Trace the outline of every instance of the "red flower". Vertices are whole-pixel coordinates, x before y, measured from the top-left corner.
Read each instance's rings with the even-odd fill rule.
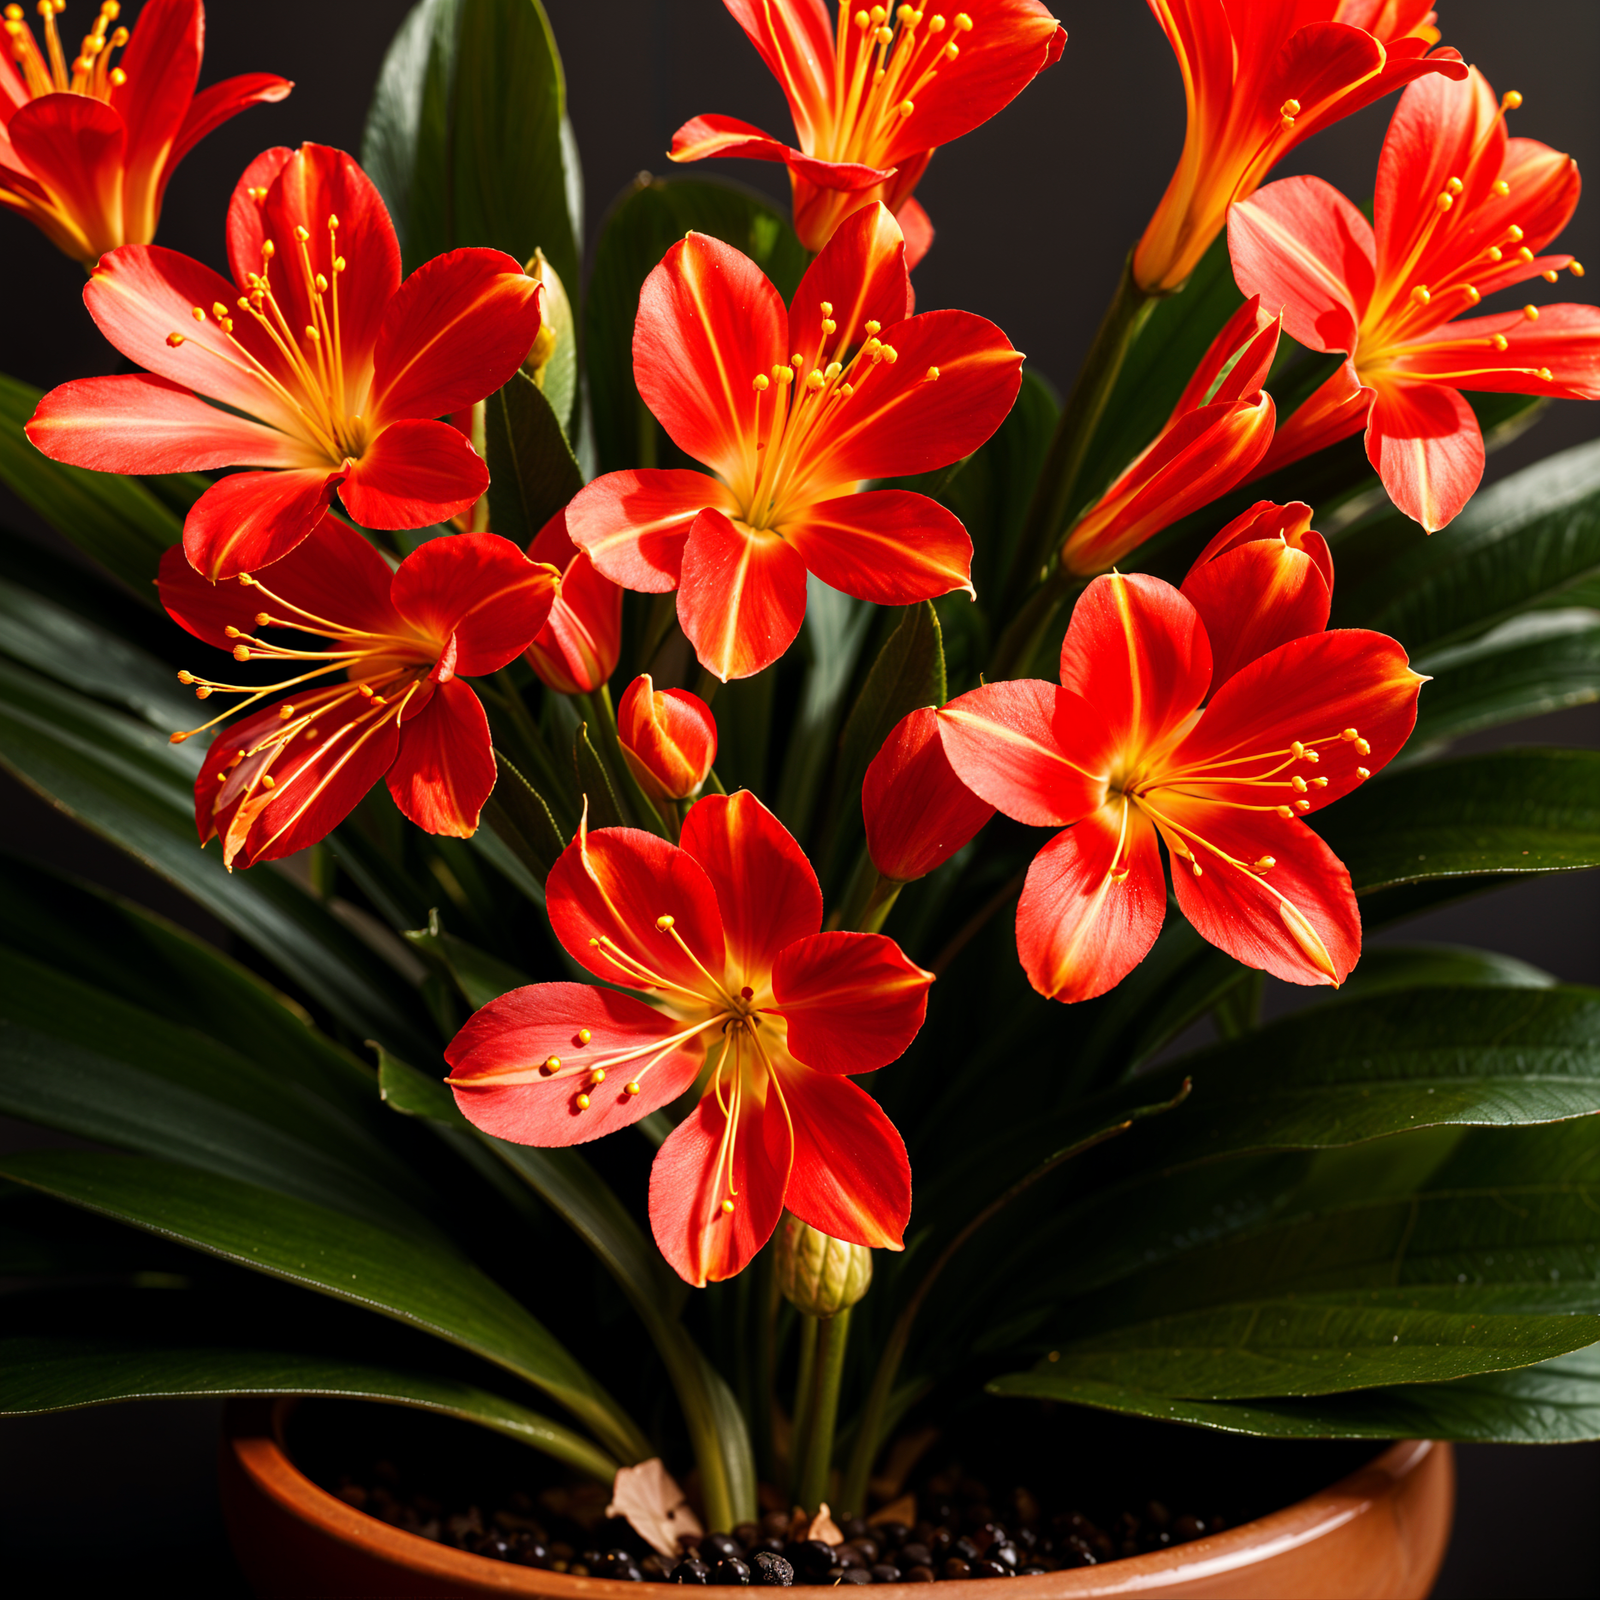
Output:
[[[45,50],[41,52],[18,3],[6,6],[4,26],[10,48],[0,54],[0,204],[30,219],[62,251],[90,268],[103,252],[127,244],[147,244],[155,235],[166,185],[176,167],[200,139],[251,104],[282,100],[293,86],[285,79],[261,73],[234,77],[195,94],[203,54],[204,14],[201,0],[146,0],[134,29],[114,25],[121,9],[116,0],[106,0],[70,61],[59,35],[56,18],[65,10],[64,0],[49,0],[38,7],[44,20]],[[116,50],[124,52],[116,67],[111,62]]]
[[[682,688],[655,692],[650,674],[636,678],[624,693],[617,711],[618,736],[625,759],[647,794],[654,800],[683,800],[698,794],[714,763],[717,749],[717,728],[709,705]]]
[[[496,775],[486,713],[462,677],[492,673],[516,657],[545,622],[556,580],[550,568],[530,563],[511,542],[486,533],[440,537],[424,543],[393,571],[367,541],[329,515],[261,581],[245,574],[211,584],[197,574],[177,546],[164,553],[158,581],[163,606],[186,631],[245,660],[292,662],[295,676],[260,689],[216,683],[180,672],[202,700],[215,693],[245,694],[238,711],[285,691],[293,694],[221,732],[211,746],[196,784],[196,818],[202,844],[220,835],[226,865],[276,859],[315,843],[336,827],[381,776],[404,815],[430,833],[469,836]],[[327,637],[324,651],[269,643],[260,632],[280,627]]]
[[[1202,936],[1246,964],[1300,984],[1341,984],[1360,955],[1360,920],[1346,869],[1301,818],[1345,794],[1392,758],[1411,732],[1420,683],[1397,642],[1366,630],[1323,631],[1330,597],[1325,545],[1299,526],[1298,508],[1260,506],[1218,536],[1179,589],[1147,575],[1097,577],[1076,606],[1061,652],[1061,687],[1034,681],[994,683],[962,696],[938,713],[943,744],[958,775],[979,795],[1024,824],[1065,828],[1034,857],[1017,909],[1017,942],[1023,966],[1038,992],[1072,1002],[1110,990],[1143,958],[1161,929],[1166,897],[1157,839],[1168,846],[1179,907]]]
[[[660,1147],[651,1176],[649,1208],[656,1241],[675,1271],[696,1286],[738,1273],[769,1238],[784,1207],[833,1238],[899,1250],[910,1207],[910,1171],[901,1139],[876,1102],[844,1076],[883,1067],[903,1054],[923,1021],[930,975],[910,963],[892,940],[877,934],[821,932],[822,900],[816,878],[799,845],[753,795],[743,792],[701,799],[686,816],[680,848],[637,830],[582,830],[549,874],[547,893],[552,928],[568,954],[604,980],[646,992],[649,1002],[606,988],[553,982],[515,990],[479,1010],[447,1048],[451,1085],[464,1115],[489,1134],[527,1145],[560,1146],[586,1142],[628,1125],[682,1095],[698,1079],[711,1045],[715,1061],[698,1105]]]
[[[561,574],[561,583],[546,625],[526,651],[526,660],[543,683],[562,694],[592,694],[609,680],[621,654],[623,589],[598,572],[587,555],[571,543],[564,510],[550,519],[528,548],[529,559],[554,566]]]
[[[850,217],[807,271],[789,310],[755,263],[726,244],[693,232],[671,249],[643,286],[634,336],[634,370],[639,392],[677,445],[719,475],[659,469],[611,473],[582,489],[567,508],[568,532],[604,575],[632,590],[678,592],[678,618],[703,665],[723,680],[755,674],[783,654],[804,621],[807,570],[836,589],[879,604],[904,605],[970,586],[971,543],[955,515],[925,496],[898,489],[855,493],[858,481],[922,472],[953,462],[978,447],[1003,420],[1020,386],[1021,357],[992,323],[951,309],[906,318],[910,294],[900,230],[887,210],[877,204]]]
[[[935,710],[926,708],[911,712],[897,724],[867,769],[862,791],[862,806],[870,858],[880,875],[895,882],[910,882],[929,874],[967,844],[994,814],[994,807],[981,800],[959,780],[944,753]]]
[[[1384,142],[1377,182],[1374,228],[1336,189],[1313,177],[1289,178],[1270,186],[1230,214],[1229,245],[1240,288],[1282,305],[1290,335],[1317,351],[1344,351],[1351,359],[1284,424],[1261,471],[1286,464],[1366,427],[1367,453],[1395,504],[1431,532],[1449,523],[1477,488],[1485,464],[1482,434],[1462,389],[1600,399],[1600,308],[1561,304],[1453,322],[1489,294],[1539,275],[1554,283],[1561,266],[1583,273],[1569,255],[1538,256],[1572,216],[1581,187],[1575,162],[1535,141],[1507,138],[1502,110],[1522,103],[1514,93],[1498,104],[1476,68],[1462,83],[1425,79],[1404,94]]]
[[[349,155],[309,144],[266,152],[249,167],[232,195],[227,242],[236,285],[176,251],[131,245],[102,258],[85,290],[85,304],[108,340],[149,373],[71,381],[45,396],[26,430],[31,441],[52,458],[103,471],[149,474],[245,465],[277,469],[228,476],[199,498],[185,522],[184,548],[196,568],[212,581],[265,567],[295,547],[318,523],[337,489],[353,519],[374,529],[428,526],[469,509],[487,487],[488,472],[461,432],[436,418],[493,393],[517,369],[539,327],[539,287],[510,257],[489,249],[461,249],[430,261],[401,283],[397,239],[378,192]]]
[[[1430,0],[1147,0],[1178,56],[1189,116],[1180,163],[1134,254],[1133,277],[1147,293],[1168,293],[1184,283],[1223,226],[1230,203],[1250,197],[1283,155],[1311,134],[1428,73],[1462,78],[1466,70],[1456,50],[1429,50],[1439,39]]]
[[[932,223],[911,195],[936,146],[953,141],[993,117],[1063,52],[1067,33],[1037,0],[968,0],[968,8],[949,16],[918,6],[839,8],[836,24],[821,0],[723,0],[780,84],[788,100],[800,148],[793,148],[742,121],[722,115],[699,116],[674,134],[670,158],[683,163],[723,155],[784,163],[790,170],[796,231],[809,252],[819,252],[846,216],[881,201],[896,215],[906,235],[908,267],[914,267],[933,240]]]
[[[1131,550],[1247,479],[1269,449],[1275,423],[1275,406],[1263,388],[1277,350],[1283,319],[1261,314],[1259,297],[1248,300],[1216,337],[1160,434],[1069,531],[1061,553],[1064,567],[1084,576],[1105,571]]]

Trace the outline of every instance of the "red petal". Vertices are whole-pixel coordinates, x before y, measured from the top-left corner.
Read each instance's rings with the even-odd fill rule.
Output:
[[[1167,421],[1168,428],[1188,413],[1214,401],[1254,397],[1266,379],[1275,356],[1281,330],[1281,317],[1263,312],[1259,296],[1253,296],[1242,304],[1212,341]]]
[[[1242,962],[1296,984],[1341,984],[1360,956],[1361,924],[1347,870],[1321,840],[1299,821],[1220,807],[1162,790],[1151,799],[1169,826],[1163,829],[1170,848],[1176,839],[1202,869],[1198,877],[1189,861],[1173,859],[1173,882],[1180,909],[1202,937]],[[1248,865],[1270,855],[1275,865],[1263,871],[1245,870]]]
[[[617,706],[618,735],[627,764],[653,799],[678,800],[696,796],[710,771],[717,751],[717,728],[709,705],[688,691],[672,688],[657,692],[648,673],[631,681]]]
[[[188,112],[200,72],[204,37],[204,14],[201,0],[146,0],[118,65],[126,79],[111,90],[111,103],[128,129],[127,178],[132,198],[155,193],[171,149]],[[147,218],[153,232],[154,214]]]
[[[1283,307],[1283,326],[1296,341],[1318,351],[1355,351],[1361,318],[1373,295],[1375,248],[1372,228],[1354,206],[1329,184],[1314,177],[1296,177],[1274,182],[1228,212],[1229,249],[1235,276],[1242,294],[1259,296],[1267,308]]]
[[[927,992],[935,977],[907,960],[895,941],[880,934],[834,931],[812,934],[782,948],[771,971],[775,1009],[788,1023],[788,1048],[796,1059],[820,1072],[847,1074],[875,1071],[902,1056],[926,1018]]]
[[[249,73],[236,76],[209,86],[195,95],[188,108],[162,169],[161,188],[156,192],[158,205],[167,179],[194,146],[218,127],[251,105],[277,102],[286,98],[293,88],[292,81],[264,73]]]
[[[591,833],[584,827],[559,857],[546,882],[547,907],[553,930],[568,954],[598,976],[627,988],[659,988],[667,1001],[695,1005],[707,996],[721,1004],[708,970],[720,984],[725,965],[725,944],[715,891],[700,864],[686,852],[640,830],[609,828]],[[597,940],[608,940],[625,960],[607,954]],[[675,919],[670,932],[656,926],[663,915]]]
[[[781,1214],[793,1154],[787,1121],[769,1093],[763,1108],[753,1087],[745,1091],[737,1134],[724,1156],[724,1137],[728,1120],[713,1094],[708,1094],[662,1145],[651,1169],[649,1209],[653,1236],[665,1259],[682,1278],[697,1287],[738,1274],[769,1239]],[[731,1190],[735,1205],[730,1213],[721,1209]]]
[[[75,380],[46,393],[25,429],[30,442],[52,459],[100,471],[147,474],[195,471],[233,465],[290,466],[305,453],[298,443],[276,430],[208,404],[180,386],[148,373]]]
[[[640,396],[673,440],[686,453],[732,482],[751,475],[755,464],[757,394],[751,385],[755,376],[789,360],[786,312],[777,291],[753,261],[723,242],[693,232],[669,250],[642,287],[633,338],[634,373]]]
[[[380,529],[403,529],[430,526],[470,510],[489,486],[488,469],[462,434],[444,421],[405,419],[388,424],[373,438],[341,484],[340,495],[354,520],[363,526]]]
[[[777,7],[763,0],[723,0],[785,93],[802,143],[814,147],[831,123],[834,55],[834,23],[823,0],[789,0]]]
[[[880,169],[855,163],[840,163],[817,159],[764,133],[761,129],[731,117],[707,113],[684,123],[674,135],[668,157],[675,162],[691,162],[711,158],[745,158],[784,164],[809,181],[828,190],[857,191],[873,187],[890,176],[893,169]]]
[[[1123,760],[1132,762],[1143,751],[1163,741],[1199,707],[1212,680],[1212,654],[1206,632],[1193,605],[1176,588],[1146,574],[1113,574],[1096,579],[1077,601],[1061,650],[1062,686],[1093,706]]]
[[[1070,1003],[1102,995],[1122,980],[1147,954],[1162,926],[1167,898],[1155,831],[1139,810],[1117,797],[1047,843],[1031,863],[1017,908],[1016,929],[1018,955],[1033,988],[1047,997]]]
[[[204,492],[187,513],[182,546],[192,566],[212,581],[266,568],[295,548],[321,521],[343,476],[342,472],[310,469],[275,472],[245,472],[226,477]]]
[[[263,152],[254,159],[242,174],[231,195],[227,220],[227,242],[229,265],[237,284],[246,285],[251,274],[258,274],[262,267],[262,247],[265,240],[263,196],[295,153],[291,147],[274,147]]]
[[[827,427],[819,431],[810,451],[815,492],[869,478],[910,475],[945,466],[980,447],[1003,421],[1020,390],[1022,357],[993,323],[965,311],[941,310],[917,316],[884,330],[883,342],[896,350],[895,362],[859,360],[850,374],[856,392],[837,402]]]
[[[1267,453],[1258,464],[1253,475],[1259,477],[1330,446],[1366,427],[1375,391],[1362,384],[1353,362],[1347,360],[1276,430]]]
[[[663,1044],[683,1030],[671,1016],[628,995],[566,981],[519,988],[492,1001],[477,1011],[446,1048],[445,1057],[452,1069],[448,1081],[463,1115],[483,1131],[518,1144],[551,1147],[587,1142],[630,1125],[681,1095],[692,1083],[705,1056],[699,1039]],[[604,1087],[593,1084],[592,1071],[604,1063]],[[588,1092],[590,1104],[581,1110],[575,1102],[578,1092]],[[540,1070],[553,1056],[560,1065],[552,1074]],[[628,1082],[639,1083],[637,1095],[624,1091]]]
[[[933,871],[966,845],[994,814],[994,807],[977,797],[960,781],[945,754],[936,711],[928,707],[911,712],[897,724],[867,769],[861,796],[869,853],[879,873],[900,883],[916,880]]]
[[[376,425],[398,418],[433,417],[474,404],[501,388],[524,361],[540,329],[541,287],[508,255],[492,249],[458,249],[426,263],[406,279],[385,309],[375,351],[369,419]]]
[[[1367,434],[1367,453],[1395,505],[1431,533],[1450,523],[1476,491],[1484,469],[1485,451],[1480,428],[1470,406],[1456,389],[1430,384],[1403,384],[1390,381],[1382,383],[1373,402]]]
[[[779,658],[798,635],[806,610],[806,568],[799,554],[777,534],[748,529],[709,507],[696,518],[684,549],[677,604],[678,619],[702,666],[724,681],[754,675]]]
[[[779,1086],[793,1122],[793,1157],[784,1205],[803,1221],[835,1238],[873,1248],[901,1249],[911,1206],[911,1172],[903,1141],[877,1102],[858,1086],[842,1078],[785,1062],[779,1066]],[[777,1114],[769,1112],[768,1129],[776,1128]]]
[[[754,795],[742,790],[732,796],[708,795],[693,805],[683,823],[681,847],[700,864],[714,890],[726,939],[729,982],[764,989],[779,953],[794,941],[817,933],[822,924],[823,900],[816,876],[800,845]]]
[[[847,495],[807,506],[794,521],[784,522],[782,533],[811,571],[830,586],[852,596],[879,604],[904,606],[964,588],[971,596],[970,567],[973,545],[957,516],[927,496],[903,490],[878,490]]]
[[[398,753],[386,777],[396,807],[417,826],[432,834],[469,837],[477,830],[481,810],[494,786],[496,769],[488,721],[476,693],[458,678],[439,684],[421,712],[403,722]]]
[[[125,137],[123,120],[109,105],[89,96],[55,92],[25,104],[11,117],[7,130],[11,143],[35,180],[44,187],[82,241],[78,257],[86,264],[124,242],[122,195]]]
[[[969,789],[1006,815],[1034,827],[1072,824],[1104,801],[1111,750],[1106,725],[1098,710],[1070,691],[1034,679],[988,684],[955,699],[937,712],[942,747],[957,775]]]
[[[1518,311],[1450,323],[1405,346],[1392,365],[1402,378],[1433,381],[1469,391],[1543,394],[1565,398],[1600,399],[1600,308],[1575,303],[1540,306],[1536,320]],[[1504,351],[1492,347],[1496,334],[1507,342]]]
[[[586,486],[566,507],[566,527],[573,542],[586,551],[597,569],[606,577],[628,589],[645,592],[667,592],[678,586],[685,542],[696,517],[709,505],[734,513],[738,504],[724,485],[701,472],[646,470],[611,473]]]
[[[841,359],[867,339],[865,324],[871,319],[884,328],[903,322],[910,310],[910,290],[903,235],[893,215],[881,203],[864,206],[843,221],[806,272],[790,305],[788,326],[792,351],[801,354],[806,368],[824,368],[831,359]],[[836,324],[836,332],[827,335],[822,326],[825,316]]]
[[[541,681],[562,694],[591,693],[609,680],[620,658],[623,588],[599,574],[586,553],[577,552],[563,574],[559,594],[552,605],[547,623],[526,651],[527,660]]]
[[[394,608],[417,629],[442,642],[454,636],[457,650],[455,673],[465,676],[484,675],[498,670],[519,655],[546,624],[556,583],[548,568],[530,561],[512,542],[488,532],[445,536],[427,541],[406,558],[394,574],[391,592]]]

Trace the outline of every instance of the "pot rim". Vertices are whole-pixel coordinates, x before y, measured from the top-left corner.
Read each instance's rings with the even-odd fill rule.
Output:
[[[313,1525],[333,1539],[435,1579],[474,1585],[476,1590],[566,1600],[635,1600],[652,1590],[678,1587],[567,1575],[496,1560],[421,1537],[362,1512],[312,1481],[291,1460],[283,1434],[289,1417],[304,1396],[230,1399],[225,1411],[223,1446],[258,1490],[296,1518]],[[1263,1562],[1330,1535],[1396,1493],[1440,1451],[1450,1454],[1449,1444],[1413,1439],[1392,1442],[1361,1468],[1296,1503],[1252,1521],[1176,1546],[1095,1566],[1010,1579],[1004,1592],[1014,1600],[1038,1600],[1045,1596],[1103,1597],[1174,1591],[1174,1586],[1215,1579]],[[974,1579],[942,1582],[937,1590],[944,1600],[978,1600],[990,1591],[989,1581]],[[886,1600],[928,1600],[924,1584],[871,1585]]]

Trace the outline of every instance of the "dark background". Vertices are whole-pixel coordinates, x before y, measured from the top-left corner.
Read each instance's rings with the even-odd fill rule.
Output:
[[[1063,59],[993,122],[937,155],[918,191],[939,234],[917,277],[919,307],[958,305],[993,318],[1058,386],[1067,386],[1128,250],[1158,198],[1182,144],[1183,98],[1173,57],[1141,0],[1055,0],[1071,36]],[[52,1593],[103,1585],[114,1571],[128,1587],[163,1571],[165,1593],[244,1593],[221,1541],[212,1469],[218,1407],[200,1403],[154,1403],[0,1423],[0,1549],[12,1574],[38,1558],[55,1559]],[[570,106],[585,166],[589,246],[612,197],[642,169],[661,172],[673,129],[698,112],[727,112],[787,139],[791,129],[779,90],[717,0],[544,0],[565,57]],[[168,193],[159,241],[223,268],[222,225],[228,194],[247,162],[264,147],[311,139],[358,151],[364,112],[383,52],[409,0],[211,0],[205,82],[243,71],[275,71],[298,81],[286,103],[250,110],[205,141],[182,166]],[[1600,1595],[1600,1445],[1557,1448],[1467,1447],[1458,1452],[1462,1484],[1455,1539],[1436,1593],[1439,1598]],[[1589,0],[1440,0],[1446,37],[1500,89],[1525,94],[1512,131],[1549,142],[1600,171],[1600,2]],[[120,364],[81,309],[79,273],[21,221],[0,214],[0,369],[44,387]],[[1527,959],[1568,981],[1600,983],[1600,905],[1591,876],[1575,875],[1507,889],[1406,925],[1402,937],[1483,944]],[[211,934],[220,932],[183,899],[0,777],[0,832],[7,842],[116,887]],[[1338,125],[1296,152],[1279,172],[1317,171],[1360,202],[1368,194],[1391,101]],[[1560,402],[1533,432],[1490,461],[1489,478],[1600,434],[1600,408]],[[1587,706],[1464,743],[1464,748],[1524,742],[1600,746],[1600,712]],[[1600,203],[1588,205],[1560,245],[1600,267]],[[787,198],[786,173],[765,164],[720,162],[707,167]],[[0,497],[0,522],[34,532],[24,511]],[[90,16],[93,0],[72,0],[64,20],[69,32]],[[29,1141],[29,1130],[0,1124],[0,1144]]]

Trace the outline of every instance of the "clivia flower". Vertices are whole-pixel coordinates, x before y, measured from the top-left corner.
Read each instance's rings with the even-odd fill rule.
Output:
[[[681,689],[655,690],[650,674],[637,677],[623,694],[617,709],[617,728],[621,749],[631,771],[652,800],[679,801],[697,796],[714,763],[717,749],[717,727],[710,707],[696,695]]]
[[[979,798],[957,778],[944,752],[934,708],[913,710],[897,724],[867,768],[861,796],[869,856],[881,877],[901,883],[917,880],[936,869],[963,848],[992,817],[995,808]]]
[[[1186,281],[1224,225],[1230,204],[1250,197],[1282,157],[1306,137],[1426,74],[1463,78],[1467,69],[1454,49],[1430,49],[1440,38],[1430,0],[1147,0],[1178,58],[1185,89],[1188,126],[1180,162],[1134,253],[1133,279],[1147,294],[1171,293]]]
[[[823,897],[801,847],[751,793],[704,797],[686,815],[680,847],[632,829],[581,830],[553,867],[545,886],[552,929],[569,955],[607,983],[641,991],[647,1000],[606,988],[557,981],[514,990],[481,1008],[448,1046],[449,1083],[465,1116],[484,1131],[516,1143],[546,1147],[583,1143],[627,1126],[684,1094],[707,1069],[700,1100],[658,1150],[650,1181],[649,1212],[658,1247],[680,1276],[695,1286],[737,1274],[769,1239],[784,1209],[837,1240],[899,1250],[910,1209],[910,1170],[902,1140],[874,1099],[845,1076],[882,1068],[903,1054],[922,1023],[931,979],[883,935],[821,930]]]
[[[1272,184],[1230,214],[1228,243],[1240,288],[1282,306],[1290,335],[1316,351],[1345,351],[1349,359],[1283,426],[1260,470],[1271,471],[1365,428],[1367,453],[1395,504],[1431,533],[1452,521],[1478,486],[1485,462],[1482,433],[1462,389],[1600,399],[1600,308],[1566,303],[1455,321],[1490,294],[1537,276],[1554,283],[1559,269],[1584,270],[1570,256],[1537,254],[1567,224],[1577,204],[1581,180],[1571,158],[1536,141],[1506,137],[1504,111],[1522,104],[1515,92],[1498,102],[1476,68],[1460,83],[1430,77],[1406,90],[1390,126],[1380,158],[1373,225],[1339,192],[1315,177],[1295,177]]]
[[[220,835],[226,865],[277,859],[313,844],[341,822],[381,777],[403,814],[429,833],[470,836],[496,779],[496,767],[483,704],[462,678],[493,673],[515,658],[544,623],[557,580],[551,568],[530,562],[512,542],[487,533],[438,537],[423,544],[394,570],[361,535],[328,516],[261,580],[247,574],[210,583],[194,571],[177,545],[164,553],[157,585],[165,609],[186,631],[243,661],[287,662],[293,676],[265,687],[219,683],[179,672],[202,701],[218,693],[246,698],[203,727],[171,736],[177,743],[265,700],[276,702],[221,731],[208,752],[196,784],[196,819],[202,845]],[[264,630],[324,635],[323,650],[263,639]]]
[[[378,192],[356,163],[343,152],[310,144],[265,152],[246,171],[232,196],[226,237],[235,284],[178,252],[142,244],[113,251],[101,260],[85,289],[85,304],[108,340],[148,373],[75,380],[46,394],[26,429],[30,440],[52,459],[107,472],[155,474],[241,465],[271,469],[227,476],[204,493],[186,516],[183,546],[196,569],[212,581],[259,570],[286,554],[313,530],[337,491],[353,519],[369,528],[425,527],[469,510],[488,485],[488,470],[459,430],[437,419],[493,393],[515,373],[540,327],[539,285],[510,257],[491,249],[458,249],[425,264],[401,283],[397,237]]]
[[[62,251],[90,268],[104,252],[126,244],[147,244],[155,235],[167,181],[188,152],[210,132],[252,104],[283,100],[293,86],[285,79],[260,73],[237,76],[195,93],[203,56],[204,12],[201,0],[146,0],[133,30],[119,24],[119,0],[106,0],[70,59],[57,26],[66,0],[37,0],[46,42],[42,51],[19,3],[4,7],[7,47],[0,51],[0,205],[29,218]]]
[[[1039,850],[1028,871],[1017,912],[1017,952],[1036,991],[1064,1001],[1085,1000],[1111,989],[1144,957],[1161,928],[1167,900],[1157,839],[1168,847],[1178,905],[1201,936],[1239,960],[1295,984],[1341,984],[1360,956],[1360,920],[1347,869],[1302,819],[1343,796],[1394,757],[1414,726],[1420,679],[1394,640],[1365,630],[1326,631],[1331,573],[1320,537],[1299,530],[1298,508],[1257,507],[1217,537],[1179,590],[1153,576],[1112,574],[1096,578],[1078,601],[1062,646],[1060,687],[1039,681],[999,682],[970,691],[939,711],[941,736],[955,772],[980,796],[1024,824],[1064,829]]]
[[[544,628],[529,646],[525,657],[538,678],[551,689],[569,695],[592,693],[608,682],[619,660],[622,642],[622,588],[597,572],[588,556],[571,542],[564,510],[550,519],[528,548],[528,559],[554,566],[561,574],[560,587]]]
[[[884,605],[906,605],[970,586],[971,542],[957,517],[927,496],[903,490],[855,491],[859,481],[925,472],[958,460],[990,438],[1020,389],[1022,357],[994,324],[970,313],[945,309],[907,318],[910,290],[900,229],[886,208],[876,204],[849,217],[808,270],[789,309],[755,262],[720,241],[694,232],[673,246],[643,285],[632,346],[639,393],[679,448],[714,471],[632,470],[608,474],[583,488],[566,509],[568,531],[601,573],[630,590],[678,593],[677,616],[702,665],[723,680],[756,674],[784,653],[805,619],[807,571],[846,594]]]
[[[906,235],[908,268],[916,265],[933,240],[932,224],[912,193],[936,147],[953,141],[992,118],[1063,52],[1067,33],[1038,0],[966,0],[966,9],[947,14],[919,5],[839,7],[835,22],[822,0],[723,0],[780,84],[788,100],[800,148],[794,148],[735,118],[705,114],[683,125],[672,138],[671,159],[683,163],[714,157],[740,157],[784,163],[791,174],[795,231],[809,252],[819,252],[846,216],[881,201],[896,215]]]
[[[1085,576],[1102,572],[1154,535],[1211,502],[1251,476],[1271,444],[1275,422],[1275,405],[1263,387],[1276,355],[1283,318],[1264,316],[1257,296],[1240,308],[1215,338],[1159,435],[1069,530],[1062,547],[1062,563],[1067,571]]]

